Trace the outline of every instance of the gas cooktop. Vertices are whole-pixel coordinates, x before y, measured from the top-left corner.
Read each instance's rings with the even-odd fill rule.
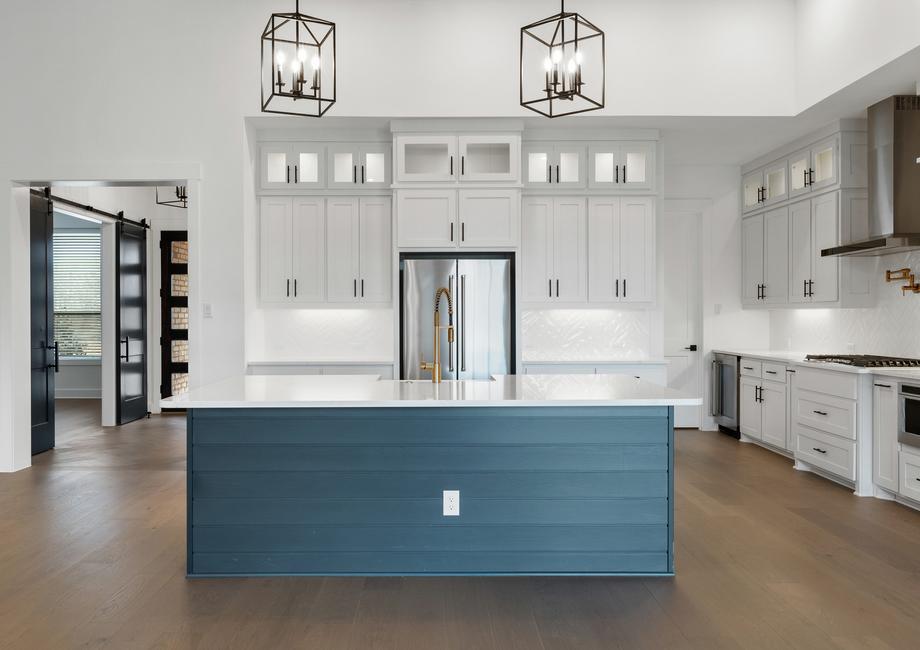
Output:
[[[833,363],[862,367],[920,367],[920,359],[871,355],[812,355],[806,355],[806,361]]]

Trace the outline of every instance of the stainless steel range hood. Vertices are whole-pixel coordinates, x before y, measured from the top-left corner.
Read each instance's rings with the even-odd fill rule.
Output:
[[[822,250],[822,256],[879,256],[920,248],[920,96],[907,95],[890,97],[868,108],[868,150],[869,238]]]

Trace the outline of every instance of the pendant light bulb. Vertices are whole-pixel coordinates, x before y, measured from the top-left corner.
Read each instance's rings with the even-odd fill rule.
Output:
[[[315,55],[312,59],[311,61],[311,65],[313,69],[313,70],[317,70],[321,67],[321,62],[320,57]]]
[[[291,72],[295,74],[300,72],[301,67],[301,63],[297,60],[292,60],[290,68]]]
[[[276,63],[280,68],[284,65],[286,57],[283,51],[279,50],[275,56]]]
[[[555,48],[552,52],[552,63],[558,63],[562,60],[563,54],[560,48]]]
[[[576,72],[577,68],[577,64],[575,59],[574,58],[569,60],[567,67],[568,73],[572,73]]]
[[[297,57],[300,62],[302,62],[306,61],[307,55],[307,53],[306,48],[301,46],[300,48],[299,46],[297,53]]]
[[[579,65],[581,65],[583,61],[583,55],[581,51],[576,51],[574,61]]]
[[[544,69],[548,72],[552,70],[553,64],[552,59],[548,56],[547,56],[544,61]]]

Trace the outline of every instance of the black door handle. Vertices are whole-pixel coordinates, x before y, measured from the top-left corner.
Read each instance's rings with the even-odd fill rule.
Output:
[[[120,356],[121,359],[128,361],[130,356],[130,341],[129,336],[125,336],[123,343],[125,347],[125,354]]]
[[[698,346],[696,344],[692,344],[684,348],[684,350],[692,351],[696,351],[698,350]]]
[[[46,367],[50,368],[54,368],[54,372],[57,373],[59,372],[59,345],[56,340],[51,346],[45,346],[49,349],[54,349],[54,359],[53,364],[50,364]]]

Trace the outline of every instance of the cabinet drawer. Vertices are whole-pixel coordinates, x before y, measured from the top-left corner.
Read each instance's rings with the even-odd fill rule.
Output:
[[[741,358],[740,375],[761,378],[762,376],[762,368],[763,364],[762,361],[745,358]]]
[[[857,375],[853,373],[827,371],[801,366],[797,366],[796,371],[796,384],[799,388],[853,400],[857,399]]]
[[[794,452],[796,458],[849,480],[855,480],[856,473],[855,460],[855,442],[850,442],[815,431],[809,430],[796,425],[796,444]]]
[[[856,402],[799,388],[796,394],[794,416],[798,423],[821,431],[853,440],[856,440]]]
[[[900,453],[900,494],[916,501],[920,502],[920,454],[916,454],[906,450],[903,446]]]
[[[786,383],[786,366],[784,365],[767,362],[762,362],[762,375],[763,379],[782,383]]]

